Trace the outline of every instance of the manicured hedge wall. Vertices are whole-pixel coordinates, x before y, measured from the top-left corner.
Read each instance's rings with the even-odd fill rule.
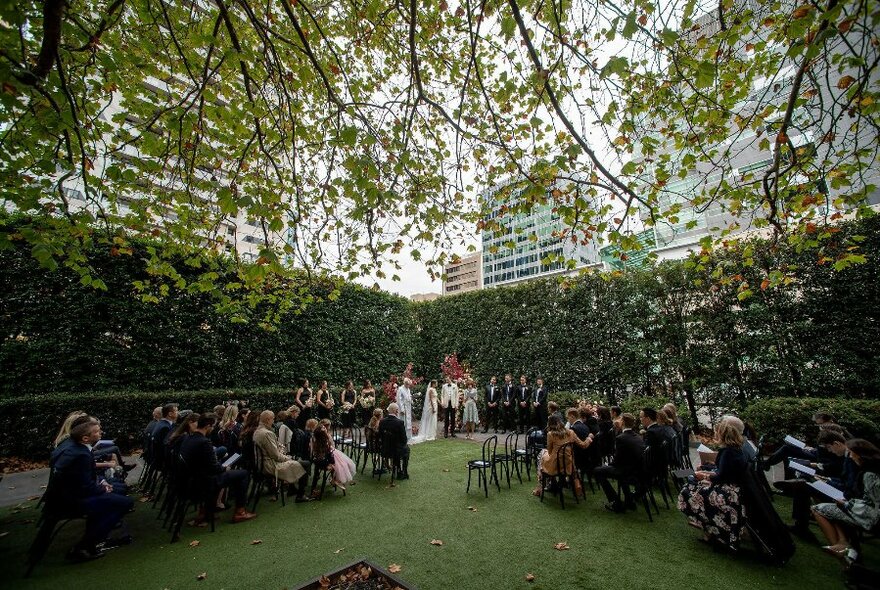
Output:
[[[791,435],[810,444],[814,444],[818,431],[812,420],[813,414],[818,411],[826,411],[834,415],[838,422],[855,436],[868,439],[876,443],[880,442],[880,401],[833,398],[775,398],[753,402],[741,416],[754,426],[759,436],[764,435],[767,443],[774,444],[778,443],[787,435]]]

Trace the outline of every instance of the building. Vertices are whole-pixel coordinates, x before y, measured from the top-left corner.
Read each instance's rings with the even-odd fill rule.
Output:
[[[410,300],[413,302],[426,302],[433,301],[441,297],[441,293],[418,293],[410,295]]]
[[[609,245],[601,248],[600,255],[605,268],[609,270],[642,269],[646,267],[654,256],[656,244],[655,230],[649,229],[636,233],[635,238],[639,245],[639,249],[624,251],[617,245]]]
[[[671,219],[662,220],[651,226],[657,260],[684,258],[691,252],[700,250],[706,238],[716,239],[724,236],[761,235],[769,232],[766,221],[767,213],[760,204],[744,204],[741,208],[732,209],[724,196],[725,189],[758,183],[766,170],[772,166],[777,148],[772,141],[767,146],[767,136],[773,137],[775,123],[782,118],[783,107],[767,119],[766,132],[758,135],[750,128],[739,129],[731,120],[728,138],[714,145],[705,145],[702,152],[724,154],[714,162],[699,159],[683,179],[677,174],[682,155],[668,143],[652,156],[653,162],[668,158],[673,164],[669,181],[663,186],[658,205],[659,211],[678,211]],[[870,137],[871,131],[853,134],[850,117],[842,116],[831,126],[824,125],[824,121],[834,119],[823,114],[822,109],[839,102],[839,96],[832,96],[826,84],[817,89],[807,82],[802,87],[802,96],[812,92],[816,99],[795,108],[787,135],[790,149],[802,153],[827,155],[848,142],[854,145],[876,145],[876,136]],[[747,98],[736,105],[734,112],[746,119],[770,105],[785,107],[798,69],[796,64],[784,61],[775,77],[755,79]],[[800,172],[788,176],[781,193],[818,195],[815,211],[821,215],[847,211],[847,205],[839,205],[836,198],[851,187],[835,188],[827,178],[809,178]],[[721,30],[718,12],[714,10],[697,18],[685,35],[689,43],[696,45],[700,39],[718,34]],[[880,168],[876,161],[862,174],[861,183],[876,185],[867,198],[869,206],[880,202]],[[728,10],[735,12],[749,10],[757,23],[764,19],[761,10],[768,10],[768,5],[750,0],[736,0]],[[835,79],[845,72],[837,72],[837,66],[823,66],[817,62],[815,77],[821,80],[826,74]],[[644,179],[647,185],[653,181],[654,168],[636,151],[633,162],[645,165]],[[735,49],[739,59],[751,59],[747,46],[759,40],[742,38]],[[654,129],[667,125],[647,121],[646,128]],[[663,136],[651,133],[660,146],[664,146]],[[642,220],[648,222],[648,211],[641,210]],[[788,161],[788,149],[782,156],[784,166]],[[823,169],[833,168],[833,164],[822,163]]]
[[[566,235],[567,226],[556,212],[553,198],[533,203],[528,211],[519,211],[516,206],[520,193],[516,190],[508,190],[508,184],[485,191],[483,198],[489,206],[490,212],[483,223],[493,221],[500,227],[499,231],[482,231],[482,284],[484,288],[515,284],[532,279],[560,275],[584,268],[602,268],[602,263],[595,240],[585,244]],[[561,187],[554,185],[548,192]]]
[[[477,252],[460,258],[457,258],[452,262],[444,266],[443,295],[458,294],[478,290],[482,288],[482,252]]]

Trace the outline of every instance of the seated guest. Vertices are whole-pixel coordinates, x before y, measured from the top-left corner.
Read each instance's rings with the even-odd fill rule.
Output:
[[[559,406],[556,402],[550,401],[547,405],[547,409],[549,416],[555,416],[559,418],[560,422],[566,422],[560,411]],[[544,427],[544,423],[539,426]]]
[[[156,468],[161,469],[164,467],[165,452],[165,441],[170,434],[178,417],[179,413],[177,404],[170,403],[162,406],[162,418],[159,422],[153,429],[151,439],[151,457]]]
[[[176,426],[166,439],[166,452],[172,457],[179,455],[183,440],[195,430],[200,415],[195,413],[190,413],[181,418]]]
[[[745,515],[742,500],[741,489],[747,473],[747,463],[742,449],[743,437],[729,421],[720,421],[716,429],[716,440],[721,447],[717,457],[717,469],[713,471],[697,471],[693,477],[695,481],[684,486],[679,495],[678,502],[679,509],[685,514],[692,525],[703,530],[704,540],[720,547],[737,549],[743,527]]]
[[[743,438],[743,443],[742,447],[745,459],[748,463],[756,460],[758,455],[757,450],[745,436],[745,423],[739,418],[732,415],[726,415],[722,417],[721,421],[727,421]]]
[[[221,445],[226,447],[227,453],[232,454],[240,452],[239,436],[242,426],[237,420],[239,413],[238,405],[232,404],[226,408],[222,417],[218,422],[217,429],[217,437]]]
[[[299,418],[300,408],[294,405],[288,409],[289,417],[283,422],[291,431],[291,440],[288,454],[296,458],[305,458],[309,457],[309,446],[311,434],[299,427],[300,422]]]
[[[546,437],[546,448],[542,450],[539,459],[539,470],[538,487],[532,492],[536,495],[540,495],[542,487],[546,487],[549,483],[549,476],[559,475],[558,466],[559,456],[565,444],[570,443],[583,450],[589,447],[593,439],[592,435],[588,434],[584,441],[580,439],[574,430],[566,430],[561,419],[556,415],[551,415],[548,420],[545,431]],[[571,446],[564,450],[564,460],[569,476],[575,473],[575,467],[574,458],[571,452]],[[580,494],[580,490],[576,489],[576,493]]]
[[[278,445],[279,449],[282,453],[292,455],[296,453],[291,452],[291,444],[293,437],[293,431],[288,424],[290,420],[290,414],[286,409],[278,412],[277,416],[278,424],[277,431]],[[294,452],[296,448],[296,446],[294,442]]]
[[[822,548],[836,555],[854,560],[858,557],[850,547],[850,536],[853,529],[860,529],[864,531],[872,531],[880,521],[880,449],[865,439],[849,439],[846,444],[851,459],[859,468],[856,491],[852,496],[834,503],[821,503],[813,506],[812,513],[830,544]]]
[[[820,462],[821,458],[830,458],[824,455],[824,450],[813,447],[807,446],[803,448],[787,443],[783,443],[771,456],[762,463],[763,470],[768,471],[773,466],[791,458],[806,460],[810,462]],[[813,414],[813,421],[819,429],[821,431],[828,428],[837,429],[843,434],[846,439],[852,438],[852,436],[835,422],[833,417],[830,413],[820,411]]]
[[[835,469],[828,465],[829,469],[824,474],[813,477],[805,476],[787,480],[774,482],[774,486],[783,494],[792,497],[792,517],[794,524],[789,528],[792,533],[810,540],[816,540],[809,527],[812,499],[820,494],[807,484],[814,479],[820,479],[843,492],[846,497],[854,497],[858,495],[858,467],[847,454],[846,440],[840,433],[824,430],[818,437],[817,445],[823,447],[840,460],[840,466]]]
[[[245,450],[253,441],[253,435],[260,424],[260,415],[254,411],[249,411],[244,418],[238,438],[240,447]]]
[[[323,471],[333,471],[334,467],[334,456],[332,452],[332,442],[329,433],[323,425],[319,423],[316,427],[313,433],[310,445],[310,457],[314,467],[314,471],[311,488],[313,497],[318,496],[317,485],[318,480]]]
[[[378,431],[380,422],[383,417],[383,412],[381,408],[375,408],[368,423],[365,428],[365,437],[369,448],[373,448],[380,443]]]
[[[162,418],[162,406],[157,406],[159,407],[154,408],[151,421],[148,423],[144,429],[144,434],[148,435],[152,435],[152,430],[158,425]]]
[[[672,418],[667,411],[662,409],[657,411],[657,423],[662,432],[665,439],[671,441],[676,438],[678,432],[674,429]]]
[[[69,554],[70,559],[87,560],[102,556],[96,548],[134,505],[132,499],[113,492],[113,487],[104,480],[97,481],[95,475],[95,461],[90,449],[101,437],[100,425],[95,421],[85,421],[73,426],[70,431],[69,442],[58,446],[51,455],[50,464],[52,471],[51,484],[46,497],[47,504],[56,507],[63,513],[69,511],[86,515],[86,533]]]
[[[273,412],[266,410],[259,414],[260,423],[253,435],[254,445],[261,450],[263,454],[262,472],[279,480],[286,482],[295,493],[297,502],[304,502],[305,482],[307,478],[307,469],[299,462],[280,452],[278,440],[272,428],[275,416]]]
[[[69,413],[63,422],[54,440],[53,448],[57,448],[61,443],[69,438],[71,429],[75,420],[88,414],[81,410],[76,410]]]
[[[635,503],[628,484],[622,486],[625,498],[623,504],[608,479],[617,479],[627,484],[637,482],[643,476],[645,443],[643,439],[633,430],[636,424],[636,418],[631,414],[627,413],[620,416],[622,431],[616,438],[613,464],[596,468],[593,473],[597,482],[602,488],[607,498],[606,509],[615,512],[622,512],[627,508],[635,508]]]
[[[609,410],[610,412],[612,423],[616,434],[620,434],[623,429],[623,424],[621,419],[622,413],[622,409],[618,406],[612,406]]]
[[[180,454],[185,462],[190,477],[198,478],[210,484],[210,493],[216,490],[228,489],[234,498],[235,506],[232,522],[237,523],[255,518],[257,515],[246,510],[247,492],[250,478],[247,470],[224,468],[218,461],[209,437],[216,423],[216,418],[211,414],[205,414],[198,419],[195,430],[182,441]],[[201,507],[195,522],[204,522],[205,509]],[[214,496],[205,498],[206,501],[214,501]]]
[[[675,437],[675,433],[671,426],[662,427],[657,421],[658,417],[657,409],[646,407],[640,411],[640,420],[644,430],[644,439],[647,448],[651,448],[651,458],[652,464],[648,466],[652,470],[650,475],[655,476],[664,473],[669,463],[669,454]],[[664,450],[664,443],[667,444]]]
[[[389,456],[395,453],[401,462],[400,469],[401,473],[399,479],[405,480],[409,479],[408,468],[410,453],[410,448],[407,443],[406,429],[403,421],[398,418],[399,409],[397,403],[390,403],[387,409],[387,415],[379,422],[378,433],[380,444],[385,444],[385,440],[384,436],[386,432],[390,433],[386,448],[382,448],[383,455]]]
[[[666,412],[672,421],[671,425],[676,433],[681,433],[684,428],[684,424],[682,420],[678,417],[677,413],[677,409],[675,405],[671,402],[664,405],[662,409]]]
[[[587,440],[592,434],[587,426],[581,418],[581,412],[575,408],[569,408],[566,413],[567,421],[571,424],[570,428],[581,442]],[[591,444],[586,449],[579,446],[574,449],[574,460],[577,467],[582,473],[586,473],[592,470],[596,465],[592,464],[591,458],[594,453],[592,453],[593,445]],[[588,412],[584,411],[585,415]]]
[[[596,437],[598,445],[595,452],[601,457],[607,456],[612,454],[614,449],[614,438],[616,435],[610,409],[603,406],[599,406],[596,411],[597,425],[597,431],[594,433]],[[582,420],[584,419],[582,414]]]

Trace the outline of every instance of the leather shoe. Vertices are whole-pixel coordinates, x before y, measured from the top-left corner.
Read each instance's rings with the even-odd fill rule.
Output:
[[[249,512],[245,509],[241,508],[233,515],[232,522],[237,523],[244,522],[256,518],[257,514]]]
[[[76,562],[82,562],[91,561],[103,557],[105,553],[94,551],[89,551],[85,549],[73,549],[67,553],[67,559]]]
[[[407,480],[410,478],[408,474],[403,474],[397,477],[398,480]]]
[[[626,510],[622,505],[615,503],[606,503],[604,506],[605,509],[611,512],[618,513],[622,513]]]

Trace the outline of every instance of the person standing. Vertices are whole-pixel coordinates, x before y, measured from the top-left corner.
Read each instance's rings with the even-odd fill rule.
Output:
[[[353,381],[348,380],[340,398],[342,409],[341,419],[343,430],[343,436],[351,437],[356,417],[357,397],[357,393],[354,388]]]
[[[467,388],[464,394],[464,400],[463,421],[466,432],[466,439],[471,440],[477,424],[479,420],[477,405],[477,398],[478,394],[473,380],[469,379],[467,383]]]
[[[517,389],[517,393],[518,427],[521,434],[525,433],[529,426],[531,394],[533,392],[527,383],[527,379],[525,375],[521,375],[520,379],[520,383]]]
[[[534,425],[542,430],[546,428],[548,417],[548,397],[547,390],[544,384],[542,376],[536,379],[536,385],[532,399],[532,410],[534,418]]]
[[[419,434],[410,439],[409,444],[414,445],[426,441],[432,441],[436,439],[436,435],[438,415],[437,380],[431,380],[425,395],[421,417]]]
[[[448,438],[450,435],[455,439],[455,423],[458,406],[458,386],[452,380],[451,376],[447,375],[445,382],[441,389],[441,406],[444,412],[444,438]]]
[[[502,422],[503,427],[502,434],[505,434],[508,429],[513,430],[515,427],[514,417],[516,404],[516,388],[512,381],[512,377],[509,373],[505,375],[505,382],[502,388],[501,400]]]
[[[316,393],[317,411],[317,416],[319,421],[330,418],[332,409],[334,402],[332,395],[329,390],[328,384],[326,380],[322,380]]]
[[[300,428],[303,428],[305,424],[312,416],[312,408],[314,404],[314,400],[312,398],[312,392],[308,379],[303,379],[301,387],[296,391],[295,403],[301,410],[298,421]]]
[[[412,381],[408,378],[404,378],[402,385],[397,390],[397,402],[406,430],[406,434],[408,442],[412,438],[413,434],[412,429],[412,396],[411,391]]]
[[[497,384],[497,378],[492,376],[489,383],[485,388],[486,404],[486,419],[483,433],[487,433],[489,428],[490,422],[493,423],[494,433],[498,433],[498,423],[500,408],[501,391]]]

